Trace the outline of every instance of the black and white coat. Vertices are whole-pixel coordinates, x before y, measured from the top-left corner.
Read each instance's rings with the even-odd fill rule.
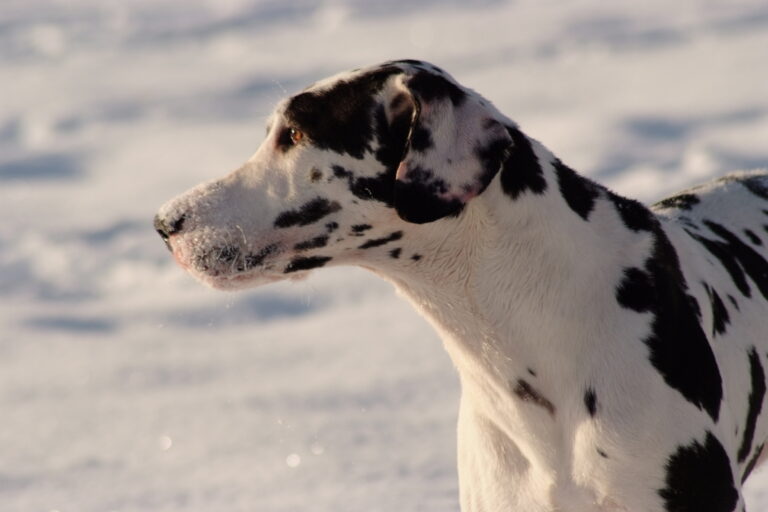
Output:
[[[608,512],[730,512],[744,509],[740,487],[758,461],[768,434],[768,415],[763,414],[768,356],[768,175],[764,172],[735,174],[657,203],[650,209],[579,176],[485,100],[431,64],[415,61],[397,61],[333,76],[280,103],[269,121],[266,140],[250,160],[228,176],[199,186],[163,206],[154,223],[180,264],[203,282],[224,289],[250,287],[302,275],[318,267],[347,264],[366,267],[391,282],[435,325],[459,373],[462,387],[458,432],[460,499],[464,512]]]

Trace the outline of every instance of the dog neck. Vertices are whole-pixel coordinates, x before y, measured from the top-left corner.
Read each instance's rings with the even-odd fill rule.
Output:
[[[622,331],[618,315],[595,316],[593,312],[617,307],[615,286],[605,283],[617,283],[633,254],[645,254],[653,242],[647,234],[634,233],[623,226],[614,194],[597,187],[589,221],[577,214],[565,198],[553,155],[535,141],[531,141],[541,164],[546,187],[543,193],[525,192],[513,199],[504,191],[498,174],[485,192],[470,202],[459,217],[416,226],[407,239],[416,252],[424,256],[419,260],[384,261],[376,271],[389,280],[429,319],[442,336],[444,344],[458,371],[462,385],[459,450],[460,470],[470,480],[473,465],[492,463],[505,469],[499,472],[499,486],[509,485],[511,480],[538,482],[530,488],[542,490],[537,499],[552,503],[584,499],[586,504],[599,501],[592,491],[576,490],[571,478],[576,440],[574,434],[581,417],[586,419],[585,396],[596,373],[592,371]],[[491,447],[485,457],[478,461],[479,446]],[[599,187],[573,173],[568,178],[583,181],[585,186]],[[487,507],[517,505],[523,503],[503,501]],[[468,510],[483,510],[487,508],[465,505]],[[468,499],[462,483],[462,502]],[[504,479],[505,470],[514,475]]]

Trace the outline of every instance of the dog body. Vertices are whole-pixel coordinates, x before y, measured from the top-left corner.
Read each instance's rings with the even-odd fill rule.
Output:
[[[179,263],[200,279],[218,288],[243,288],[303,275],[321,266],[349,264],[365,267],[388,279],[436,326],[460,375],[462,391],[458,430],[458,453],[461,503],[463,511],[590,512],[729,512],[742,510],[741,484],[756,465],[768,434],[768,421],[762,412],[766,388],[764,362],[768,356],[768,233],[768,173],[739,173],[660,202],[650,209],[579,176],[484,99],[432,65],[416,61],[396,61],[331,77],[282,102],[271,117],[265,142],[244,166],[222,179],[199,186],[162,207],[154,223]]]

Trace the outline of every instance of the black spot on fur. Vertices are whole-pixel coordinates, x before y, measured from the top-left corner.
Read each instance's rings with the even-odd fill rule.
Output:
[[[642,231],[649,231],[654,228],[656,221],[652,213],[643,205],[637,201],[621,197],[613,193],[609,193],[608,196],[615,206],[622,220],[626,227],[635,232]]]
[[[751,452],[754,435],[757,421],[761,411],[766,390],[765,373],[758,354],[754,346],[749,353],[749,359],[751,386],[751,391],[749,397],[749,404],[742,442],[738,452],[738,461],[741,463],[745,461]]]
[[[624,269],[624,276],[616,292],[618,302],[624,307],[639,312],[645,312],[650,310],[657,301],[656,291],[649,275],[644,271],[635,267]]]
[[[527,372],[531,375],[535,377],[537,376],[537,373],[531,368],[527,368]]]
[[[298,243],[294,245],[294,249],[298,251],[303,251],[316,248],[320,248],[326,246],[329,238],[327,235],[322,235],[303,242]]]
[[[421,71],[414,74],[408,82],[409,88],[416,93],[421,101],[428,103],[437,100],[449,99],[454,106],[459,106],[466,100],[466,93],[458,86],[447,79],[439,75],[429,72]]]
[[[541,166],[528,138],[516,128],[507,126],[507,130],[513,141],[513,146],[508,157],[504,162],[501,177],[502,190],[511,198],[515,199],[524,192],[530,192],[534,194],[543,194],[547,187]]]
[[[366,231],[372,228],[372,226],[368,224],[359,224],[351,226],[352,233],[361,234]]]
[[[754,453],[748,462],[745,466],[742,475],[741,482],[744,483],[748,478],[754,469],[759,459],[763,449],[765,445],[760,443],[756,448]]]
[[[396,249],[392,249],[389,253],[390,257],[394,259],[398,259],[400,256],[402,249],[400,248],[394,248]]]
[[[284,228],[298,225],[302,226],[311,224],[334,212],[341,210],[341,205],[337,202],[318,197],[301,206],[297,209],[283,212],[275,219],[274,226],[278,228]]]
[[[417,124],[413,129],[410,140],[410,149],[419,152],[423,152],[434,146],[434,143],[432,139],[430,130],[427,129]]]
[[[263,248],[256,252],[245,255],[244,260],[244,270],[248,270],[252,268],[256,267],[262,264],[265,259],[269,256],[277,252],[278,247],[274,243]]]
[[[332,170],[335,177],[347,180],[350,192],[358,198],[365,200],[373,200],[381,202],[390,207],[393,205],[395,173],[394,169],[383,172],[373,177],[356,177],[354,173],[338,165],[333,165]],[[355,205],[357,201],[352,200]]]
[[[700,243],[708,251],[717,258],[728,273],[736,286],[743,295],[747,297],[751,297],[751,289],[747,281],[744,273],[736,258],[730,251],[728,245],[718,240],[714,240],[698,235],[689,232],[689,235]]]
[[[700,323],[698,305],[687,292],[687,286],[679,265],[677,254],[659,225],[653,227],[654,245],[651,255],[646,262],[644,270],[633,268],[625,270],[624,279],[617,289],[617,299],[621,305],[640,313],[653,312],[652,332],[644,341],[649,348],[651,362],[669,386],[677,390],[689,401],[705,411],[716,421],[719,415],[722,392],[722,380],[714,355]],[[696,368],[697,372],[691,372],[689,368]]]
[[[316,182],[320,180],[322,177],[322,173],[318,168],[314,167],[313,167],[310,172],[310,179],[312,182]]]
[[[752,243],[756,245],[762,245],[762,240],[752,231],[748,229],[744,229],[744,231],[745,235],[749,238]]]
[[[607,453],[602,450],[599,448],[597,448],[597,453],[602,457],[607,459],[608,457]]]
[[[306,92],[297,95],[290,99],[285,111],[285,115],[290,123],[305,133],[311,143],[321,148],[362,159],[366,151],[370,151],[374,128],[373,121],[374,98],[390,77],[403,72],[394,66],[387,66],[349,79],[339,81],[327,90]]]
[[[326,228],[328,233],[331,233],[337,229],[338,229],[339,225],[337,222],[330,222],[325,225]]]
[[[714,240],[699,236],[694,236],[708,251],[718,258],[740,291],[747,297],[751,297],[751,289],[744,275],[745,271],[757,286],[764,298],[768,299],[768,264],[762,256],[723,226],[712,221],[705,219],[704,224],[721,240]]]
[[[560,160],[556,159],[553,163],[557,175],[560,192],[569,207],[583,219],[588,220],[589,215],[594,207],[595,201],[599,194],[599,187],[594,183],[587,179],[580,176],[569,167],[562,163]]]
[[[728,294],[727,296],[729,300],[736,309],[739,310],[739,306],[737,301],[732,295]]]
[[[548,411],[551,415],[555,415],[555,407],[549,400],[545,398],[527,382],[519,378],[513,391],[522,401],[529,402],[542,407]]]
[[[396,231],[385,237],[377,239],[372,239],[367,241],[358,247],[360,249],[367,249],[381,246],[393,241],[401,239],[403,235],[403,231]]]
[[[713,334],[722,334],[726,332],[726,327],[730,322],[729,314],[725,306],[718,293],[706,283],[702,283],[709,297],[713,316]]]
[[[333,174],[338,178],[342,178],[347,179],[353,176],[352,172],[339,165],[333,165],[332,170]]]
[[[394,201],[394,197],[395,177],[394,172],[389,173],[381,173],[374,177],[364,177],[354,178],[350,180],[350,191],[357,197],[364,200],[373,200],[381,202],[391,207]]]
[[[597,410],[597,398],[594,389],[588,388],[584,396],[584,402],[588,412],[589,412],[590,416],[595,417]]]
[[[674,208],[684,210],[691,210],[696,204],[700,203],[700,198],[694,194],[689,193],[685,193],[670,197],[665,199],[654,204],[653,207],[658,208]]]
[[[722,444],[708,431],[704,443],[694,440],[691,444],[679,447],[669,458],[666,465],[666,487],[657,492],[665,502],[665,511],[670,512],[733,512],[739,498],[739,494],[734,485],[734,480],[728,456]]]
[[[299,257],[292,259],[286,267],[284,273],[289,273],[317,268],[324,266],[329,261],[333,258],[330,257],[312,256],[310,257]]]
[[[411,259],[416,262],[422,259],[422,256],[419,254],[415,254],[411,256]]]

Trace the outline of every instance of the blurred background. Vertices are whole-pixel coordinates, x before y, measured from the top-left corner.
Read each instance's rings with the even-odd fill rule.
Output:
[[[436,335],[386,283],[354,268],[323,270],[305,281],[232,294],[207,290],[176,267],[150,223],[160,204],[201,181],[218,177],[242,164],[262,142],[266,117],[276,101],[320,78],[342,70],[397,58],[429,59],[487,97],[569,165],[625,195],[648,201],[735,169],[768,166],[768,5],[764,0],[676,1],[428,0],[3,0],[0,7],[0,507],[4,512],[255,511],[458,511],[455,459],[456,377]],[[768,510],[768,473],[756,474],[747,489],[754,510]]]

